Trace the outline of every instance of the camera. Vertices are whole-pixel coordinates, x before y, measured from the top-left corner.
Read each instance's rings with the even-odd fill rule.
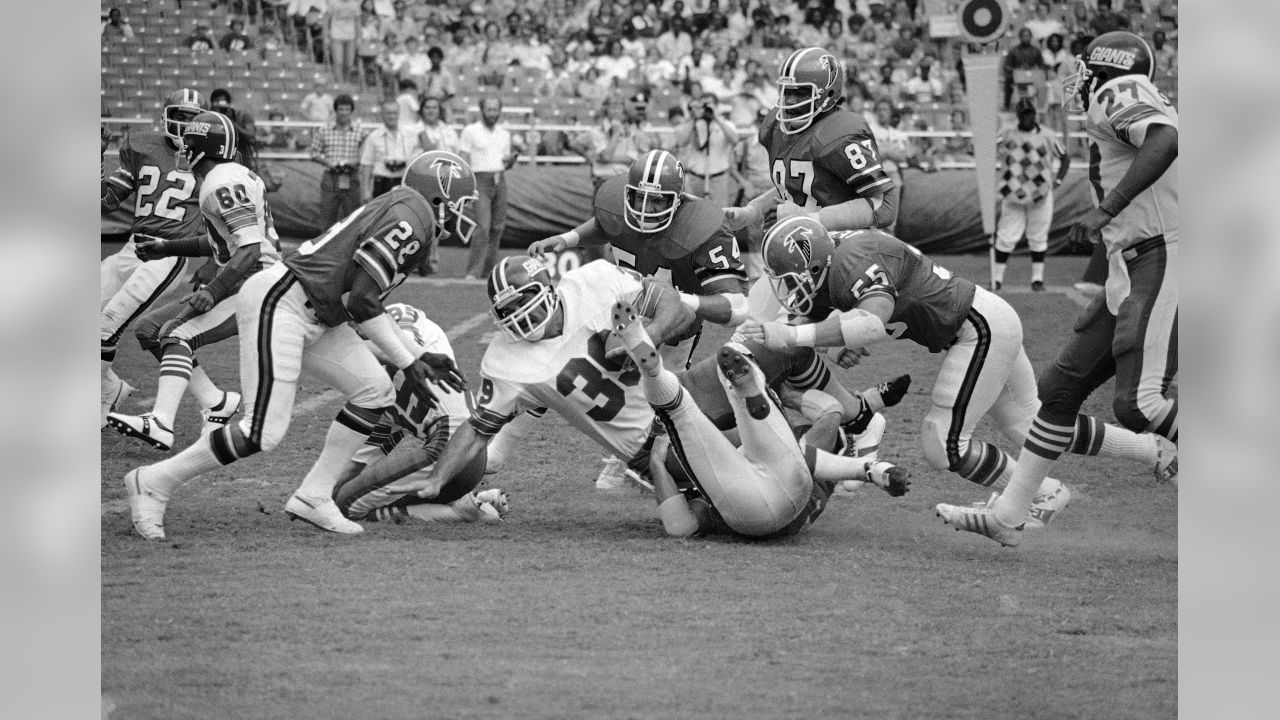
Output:
[[[402,160],[384,160],[384,165],[389,172],[398,173],[402,172],[405,168],[407,164]]]
[[[354,175],[356,171],[356,166],[351,164],[335,164],[332,169],[332,173],[339,175]]]
[[[703,105],[702,119],[709,121],[715,119],[715,110],[712,106],[708,105]]]

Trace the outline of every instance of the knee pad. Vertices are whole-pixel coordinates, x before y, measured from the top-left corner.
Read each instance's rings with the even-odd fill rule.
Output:
[[[1056,417],[1074,417],[1078,414],[1085,398],[1079,397],[1071,379],[1061,372],[1056,363],[1051,365],[1037,380],[1037,391],[1041,406],[1041,411]]]
[[[923,455],[927,463],[933,468],[939,470],[950,470],[952,462],[948,457],[946,446],[946,432],[949,425],[934,418],[932,412],[923,420],[920,437]]]
[[[224,465],[260,452],[262,448],[256,443],[251,440],[243,421],[230,424],[213,432],[209,436],[210,443],[215,456]]]
[[[1144,391],[1140,388],[1132,394],[1118,392],[1113,401],[1113,411],[1118,422],[1124,427],[1137,433],[1142,433],[1152,430],[1161,416],[1165,399],[1155,390]]]

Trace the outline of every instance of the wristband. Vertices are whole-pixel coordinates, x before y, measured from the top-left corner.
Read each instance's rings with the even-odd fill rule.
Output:
[[[682,303],[696,313],[700,309],[701,298],[698,296],[682,292],[678,294]]]
[[[803,325],[795,326],[791,326],[791,340],[790,344],[795,346],[814,347],[816,343],[816,322]]]
[[[398,328],[390,317],[384,312],[374,317],[359,323],[358,325],[362,333],[382,351],[395,367],[402,369],[406,368],[414,363],[416,358],[404,344]]]
[[[694,534],[698,529],[698,521],[688,506],[687,502],[683,495],[678,493],[659,503],[659,514],[665,530],[670,536],[679,537],[687,537]]]

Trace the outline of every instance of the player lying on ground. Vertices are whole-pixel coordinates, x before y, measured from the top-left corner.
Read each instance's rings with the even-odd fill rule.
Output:
[[[200,207],[209,233],[207,238],[139,240],[136,247],[140,258],[193,257],[212,255],[220,270],[205,286],[178,301],[164,306],[147,315],[136,332],[141,346],[155,355],[161,364],[153,411],[136,416],[112,412],[107,422],[124,435],[142,440],[161,450],[169,450],[174,440],[174,422],[181,398],[188,386],[195,364],[193,353],[201,347],[235,336],[237,293],[247,277],[278,262],[281,257],[262,179],[237,161],[237,131],[233,122],[221,113],[209,112],[195,116],[182,131],[183,153],[200,186]],[[225,424],[240,406],[240,393],[230,392],[221,398],[217,415],[206,415],[205,434]]]
[[[614,305],[622,301],[650,320],[649,330],[656,343],[684,331],[695,317],[667,285],[598,260],[566,273],[555,286],[543,263],[533,258],[508,257],[501,261],[490,276],[488,287],[495,324],[504,332],[490,344],[481,363],[481,389],[470,421],[452,438],[429,477],[388,487],[391,492],[413,492],[424,498],[435,497],[456,473],[484,453],[492,438],[514,417],[532,407],[547,407],[559,413],[571,425],[638,470],[669,459],[653,456],[655,415],[641,389],[641,373],[628,362],[615,334]],[[815,450],[814,454],[832,474],[828,480],[869,479],[896,492],[905,492],[905,478],[889,464],[836,456]],[[704,416],[696,431],[724,437]],[[758,532],[761,523],[746,524],[747,532]],[[723,479],[716,486],[734,487],[731,479]],[[669,458],[689,473],[675,454]],[[799,514],[799,507],[785,519],[790,522]],[[678,436],[670,445],[679,447]]]
[[[403,184],[354,211],[322,236],[302,245],[297,253],[246,280],[238,296],[237,321],[240,344],[240,376],[247,407],[241,420],[203,438],[170,459],[129,471],[125,478],[135,530],[148,539],[164,539],[163,519],[168,500],[180,484],[199,475],[278,445],[290,425],[300,374],[305,369],[339,391],[347,401],[329,428],[319,457],[285,505],[285,514],[333,532],[356,535],[364,528],[344,517],[332,499],[333,490],[350,457],[363,445],[386,410],[394,404],[394,388],[382,365],[371,355],[352,324],[377,345],[418,391],[431,395],[428,382],[436,379],[459,390],[465,384],[452,359],[406,342],[384,309],[383,299],[423,262],[431,243],[455,234],[466,243],[475,224],[466,216],[466,205],[475,199],[474,177],[468,165],[453,153],[434,151],[421,154],[406,166]]]
[[[352,520],[390,520],[398,522],[411,518],[428,521],[458,521],[497,520],[507,512],[507,494],[496,488],[473,492],[484,476],[486,459],[481,455],[451,479],[435,499],[423,500],[411,495],[388,493],[385,486],[412,473],[427,473],[452,435],[466,420],[470,413],[466,394],[445,386],[433,388],[434,398],[418,393],[375,344],[366,340],[366,345],[392,376],[396,391],[395,404],[379,423],[364,446],[351,458],[334,490],[334,500],[345,516]],[[443,330],[419,309],[406,304],[391,304],[385,309],[409,342],[419,344],[429,352],[455,357],[451,345]]]
[[[994,445],[971,438],[980,418],[989,415],[1011,441],[1023,442],[1039,407],[1034,374],[1022,344],[1022,325],[1015,311],[1002,298],[936,265],[916,249],[879,229],[832,234],[811,218],[796,217],[777,223],[766,235],[763,250],[765,268],[779,301],[794,313],[813,322],[801,325],[749,320],[738,331],[770,347],[861,347],[888,339],[908,339],[933,351],[945,353],[932,393],[933,405],[923,421],[920,436],[924,458],[934,468],[947,469],[983,487],[1001,487],[1009,481],[1015,461]],[[1076,452],[1134,459],[1153,466],[1163,461],[1156,438],[1091,420],[1080,425],[1070,447]],[[1055,479],[1045,478],[1033,500],[1027,522],[1041,528],[1069,503],[1070,491]]]
[[[1083,428],[1103,426],[1096,418],[1079,414],[1085,400],[1106,381],[1115,377],[1114,415],[1129,431],[1157,433],[1172,451],[1178,436],[1176,393],[1170,392],[1178,371],[1177,319],[1178,311],[1178,112],[1151,82],[1154,64],[1150,47],[1138,35],[1118,30],[1095,38],[1076,61],[1076,73],[1065,82],[1064,95],[1086,111],[1086,127],[1090,140],[1094,209],[1070,229],[1074,240],[1105,243],[1110,266],[1104,293],[1097,296],[1077,321],[1071,338],[1038,382],[1041,403],[1006,491],[981,507],[938,504],[936,513],[955,528],[985,535],[1008,547],[1020,542],[1023,511],[1035,486],[1064,452],[1074,452]],[[1177,483],[1176,454],[1169,452],[1170,460],[1156,467],[1157,480]]]

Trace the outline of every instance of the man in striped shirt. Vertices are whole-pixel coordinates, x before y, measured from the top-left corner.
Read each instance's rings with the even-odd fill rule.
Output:
[[[325,170],[321,180],[321,211],[326,227],[331,226],[360,206],[362,200],[359,173],[362,132],[353,122],[354,102],[350,95],[342,94],[335,98],[333,104],[335,114],[333,123],[317,130],[310,149],[312,159],[324,166]]]

